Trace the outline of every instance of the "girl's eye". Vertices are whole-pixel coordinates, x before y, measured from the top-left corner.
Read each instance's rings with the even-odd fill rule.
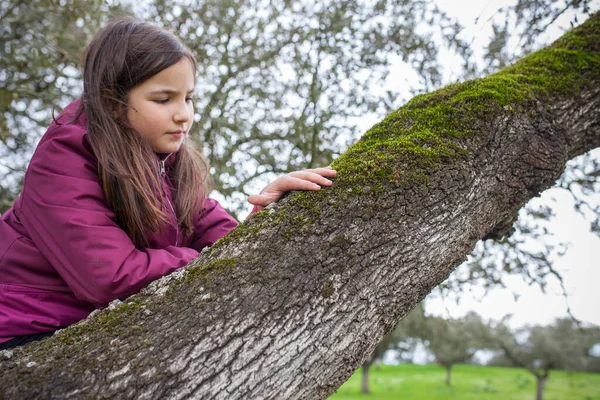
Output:
[[[186,102],[190,102],[194,100],[193,99],[192,97],[186,97]]]
[[[163,104],[169,101],[167,100],[169,99],[155,99],[154,102],[159,104]]]

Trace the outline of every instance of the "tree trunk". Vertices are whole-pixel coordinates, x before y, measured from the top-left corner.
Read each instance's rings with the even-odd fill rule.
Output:
[[[446,369],[446,380],[445,382],[447,386],[450,386],[451,384],[451,373],[452,365],[450,365],[445,367]]]
[[[370,393],[369,388],[369,380],[368,382],[369,374],[369,369],[371,365],[371,362],[367,359],[362,365],[362,377],[361,392],[364,394],[368,394]]]
[[[543,393],[545,386],[546,381],[547,379],[547,375],[536,375],[537,381],[537,383],[536,400],[543,400]]]
[[[206,398],[325,398],[336,390],[364,361],[387,332],[460,264],[479,239],[507,234],[521,206],[556,181],[568,159],[600,145],[600,38],[597,13],[583,26],[566,35],[549,50],[540,51],[498,74],[418,97],[373,128],[333,164],[339,172],[333,187],[316,192],[294,193],[274,206],[253,216],[192,263],[190,267],[154,283],[138,295],[117,303],[40,343],[0,354],[0,397],[15,399],[45,398]]]

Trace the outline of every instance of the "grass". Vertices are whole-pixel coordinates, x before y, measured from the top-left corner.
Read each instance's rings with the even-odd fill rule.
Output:
[[[457,365],[452,368],[452,385],[448,387],[445,383],[445,369],[436,365],[419,365],[401,364],[396,366],[382,365],[379,370],[371,366],[369,383],[371,394],[367,395],[361,393],[361,372],[360,368],[329,400],[361,399],[366,400],[406,399],[413,400],[462,399],[535,400],[536,386],[535,377],[523,368],[487,367],[468,365]],[[563,371],[551,371],[544,393],[544,400],[600,400],[600,374],[588,373],[570,373]]]

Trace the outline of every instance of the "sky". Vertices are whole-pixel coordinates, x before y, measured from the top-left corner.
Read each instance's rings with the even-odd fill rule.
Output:
[[[426,309],[428,313],[449,317],[460,317],[470,310],[474,310],[485,318],[497,320],[508,314],[512,315],[510,324],[515,327],[531,324],[550,324],[556,318],[566,317],[568,305],[576,318],[589,323],[600,325],[600,291],[598,287],[600,280],[600,238],[589,231],[589,222],[573,210],[573,201],[567,193],[559,189],[551,189],[542,194],[542,200],[556,197],[558,206],[555,210],[557,216],[550,229],[557,239],[571,243],[565,255],[556,261],[555,268],[561,271],[568,296],[565,300],[557,280],[553,280],[544,294],[539,287],[529,286],[519,277],[508,279],[508,289],[497,289],[485,294],[479,289],[461,296],[459,304],[450,299],[444,299],[434,293],[427,298]],[[478,49],[478,44],[489,35],[491,27],[488,20],[493,13],[502,7],[514,2],[503,0],[478,1],[468,0],[438,0],[438,5],[449,14],[458,18],[466,28],[464,34],[473,39],[473,47]],[[568,28],[569,15],[559,23],[560,27],[549,31],[544,40],[548,43],[562,35],[563,29]],[[593,1],[592,10],[600,10],[600,1]],[[595,202],[600,202],[600,194],[594,197]],[[513,293],[519,293],[518,299],[514,298]],[[478,16],[479,23],[473,23]],[[600,158],[600,150],[595,152]],[[447,65],[453,65],[450,59]]]

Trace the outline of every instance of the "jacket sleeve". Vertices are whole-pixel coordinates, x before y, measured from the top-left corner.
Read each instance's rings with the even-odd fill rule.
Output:
[[[128,236],[115,222],[114,214],[107,207],[97,173],[96,159],[89,147],[84,145],[86,138],[82,127],[70,125],[53,125],[39,144],[27,171],[22,195],[21,221],[36,246],[66,282],[77,298],[92,303],[97,307],[103,307],[116,298],[122,299],[137,292],[152,281],[186,265],[199,254],[195,249],[171,246],[161,249],[137,250]]]
[[[199,252],[204,248],[210,246],[237,226],[237,221],[228,213],[223,208],[215,199],[208,198],[205,202],[203,211],[198,219],[194,222],[194,231],[190,246]]]

